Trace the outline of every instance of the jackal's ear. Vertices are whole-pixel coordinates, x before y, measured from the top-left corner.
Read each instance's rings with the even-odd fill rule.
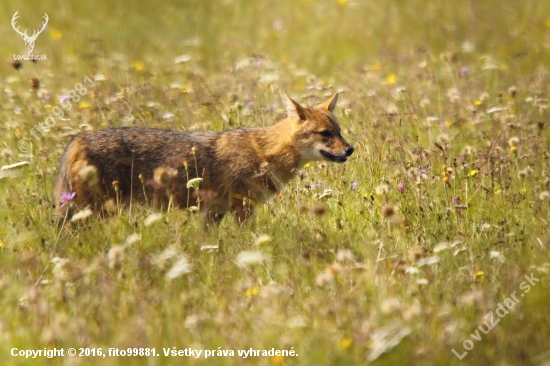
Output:
[[[288,97],[288,95],[284,94],[284,99],[288,117],[291,118],[295,118],[301,121],[305,121],[307,119],[305,111],[305,107]]]
[[[338,98],[338,93],[335,93],[333,96],[323,103],[320,104],[316,106],[316,108],[326,110],[330,112],[331,113],[333,113],[333,111],[336,106]]]

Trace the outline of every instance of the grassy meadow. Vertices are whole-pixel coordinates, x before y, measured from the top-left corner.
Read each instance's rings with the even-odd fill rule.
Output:
[[[550,1],[336,0],[197,0],[154,2],[142,0],[79,2],[6,0],[0,11],[0,108],[0,166],[29,162],[0,171],[0,354],[1,365],[361,365],[550,365],[550,229],[550,110]],[[117,207],[110,218],[84,217],[61,229],[55,223],[52,205],[53,189],[62,152],[71,137],[82,131],[124,126],[146,126],[186,131],[217,130],[268,125],[285,117],[281,93],[313,106],[337,91],[341,92],[336,113],[345,137],[357,150],[346,164],[311,163],[274,199],[261,206],[253,220],[241,227],[228,217],[212,232],[201,231],[200,217],[192,210],[160,210],[135,204],[132,209]],[[155,348],[160,356],[24,358],[12,356],[13,348],[24,350],[71,348]],[[34,53],[48,56],[45,61],[13,63],[13,55],[26,54],[23,40],[9,25],[16,10],[20,29],[38,29],[46,12],[50,22],[36,40]],[[272,350],[294,350],[296,356],[238,356],[238,350]],[[204,350],[201,358],[165,356],[163,348]],[[55,124],[42,135],[35,128],[53,115]],[[72,108],[60,115],[60,101],[68,101]],[[217,350],[235,351],[234,357],[217,355]]]

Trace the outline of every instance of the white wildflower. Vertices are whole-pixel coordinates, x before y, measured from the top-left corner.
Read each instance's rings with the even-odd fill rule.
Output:
[[[152,213],[145,219],[144,224],[145,226],[149,226],[152,224],[161,220],[163,216],[161,213]]]
[[[188,256],[182,255],[181,255],[178,260],[168,272],[165,277],[170,280],[174,279],[190,272],[191,272],[192,266],[190,262],[187,257]]]
[[[270,235],[264,234],[262,235],[261,235],[254,241],[254,245],[257,246],[258,246],[271,242],[273,238]]]
[[[264,261],[264,256],[261,252],[257,251],[244,251],[240,253],[239,253],[236,258],[236,263],[239,267],[243,268],[253,264],[260,263]]]
[[[86,208],[78,212],[73,215],[71,221],[83,220],[84,219],[92,215],[92,210],[88,208]]]

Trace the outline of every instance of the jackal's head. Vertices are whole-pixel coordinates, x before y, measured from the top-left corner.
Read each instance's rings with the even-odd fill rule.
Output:
[[[293,135],[293,145],[298,149],[302,156],[302,163],[317,160],[325,160],[343,163],[353,153],[354,149],[341,135],[340,128],[338,123],[333,113],[338,97],[338,92],[328,100],[314,107],[308,107],[298,103],[285,95],[285,102],[288,115],[288,118],[293,120],[295,128]]]

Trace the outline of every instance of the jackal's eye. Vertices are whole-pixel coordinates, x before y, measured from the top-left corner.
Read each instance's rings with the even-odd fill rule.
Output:
[[[323,137],[328,138],[332,137],[332,132],[327,130],[324,130],[319,132]]]

